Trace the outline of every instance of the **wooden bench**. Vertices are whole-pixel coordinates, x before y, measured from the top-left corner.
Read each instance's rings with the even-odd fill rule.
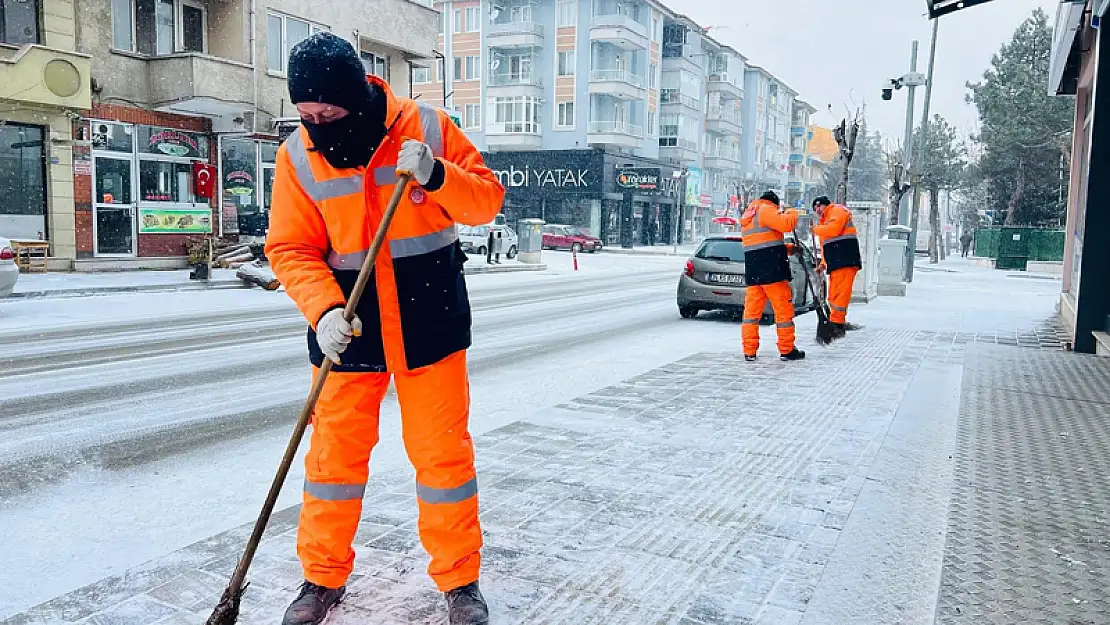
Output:
[[[47,262],[49,254],[49,242],[43,241],[17,240],[11,240],[11,246],[15,256],[15,263],[23,273],[39,272],[44,273],[48,271]]]

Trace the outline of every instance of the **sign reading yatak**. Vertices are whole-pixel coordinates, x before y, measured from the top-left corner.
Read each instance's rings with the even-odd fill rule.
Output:
[[[550,151],[516,152],[493,152],[482,154],[486,163],[501,183],[508,191],[552,197],[570,195],[600,195],[602,188],[603,154],[593,150],[554,150]]]

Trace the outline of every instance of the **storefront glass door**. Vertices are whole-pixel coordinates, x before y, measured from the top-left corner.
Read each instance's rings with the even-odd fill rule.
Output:
[[[99,256],[133,256],[136,252],[135,244],[136,240],[135,199],[133,195],[133,160],[129,158],[120,158],[96,155],[94,163],[94,226],[95,254]]]

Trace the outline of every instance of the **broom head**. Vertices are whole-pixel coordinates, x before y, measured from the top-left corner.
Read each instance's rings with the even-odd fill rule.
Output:
[[[226,588],[221,599],[215,608],[212,614],[206,622],[206,625],[235,625],[239,616],[242,597],[244,592],[249,584],[244,584],[241,588],[235,589],[230,586]]]

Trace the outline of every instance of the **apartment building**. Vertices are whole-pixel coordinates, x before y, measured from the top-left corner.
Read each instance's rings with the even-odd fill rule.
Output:
[[[761,190],[773,189],[782,197],[786,196],[785,191],[789,176],[790,133],[793,101],[798,94],[764,68],[749,64],[746,69],[745,80],[744,126],[750,134],[744,144],[744,176],[746,184],[753,185]]]
[[[1,0],[0,5],[0,111],[0,192],[5,200],[0,205],[0,235],[17,240],[49,241],[51,255],[72,259],[76,252],[76,235],[74,223],[74,171],[80,167],[73,159],[72,120],[91,104],[91,66],[89,57],[76,51],[76,0]]]
[[[324,4],[301,0],[84,0],[73,5],[77,21],[76,50],[91,60],[91,100],[72,124],[75,141],[74,184],[76,243],[72,256],[78,265],[171,266],[181,263],[187,237],[209,232],[238,236],[243,240],[261,240],[267,227],[280,121],[297,115],[287,98],[286,67],[290,48],[312,34],[326,29],[352,42],[359,51],[368,72],[385,78],[400,95],[409,95],[414,76],[435,66],[438,13],[425,3],[408,0],[359,0]]]
[[[811,105],[801,100],[795,99],[792,106],[790,134],[790,151],[788,159],[788,179],[785,199],[788,205],[798,208],[805,207],[812,178],[810,168],[814,166],[809,151],[810,142],[813,137],[813,133],[810,128],[810,117],[818,111]]]

